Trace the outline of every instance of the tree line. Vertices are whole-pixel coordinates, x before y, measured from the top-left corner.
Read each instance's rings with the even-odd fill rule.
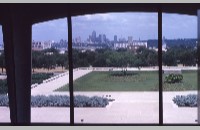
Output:
[[[104,49],[98,49],[95,51],[85,51],[74,49],[73,50],[73,66],[74,68],[81,67],[90,67],[88,66],[97,67],[141,67],[154,66],[158,66],[158,52],[154,50],[152,50],[142,47],[141,47],[136,50],[118,49],[120,50]],[[59,66],[63,68],[68,69],[68,54],[67,50],[64,54],[60,54],[58,50],[53,48],[49,49],[48,49],[41,51],[32,51],[32,70],[41,68],[51,70],[49,69],[54,69]],[[196,65],[197,61],[197,49],[191,47],[183,46],[176,46],[174,47],[168,48],[167,51],[162,53],[162,63],[163,65],[172,66],[177,66],[178,64],[182,64],[185,66],[192,66]],[[3,68],[5,68],[5,59],[4,52],[2,52],[0,56],[0,66],[3,73]]]
[[[75,50],[73,52],[73,64],[75,68],[78,67],[86,67],[90,66],[97,67],[130,67],[149,66],[154,66],[158,64],[157,56],[157,52],[152,50],[149,50],[145,48],[140,48],[135,51],[131,51],[126,49],[113,50],[109,49],[97,49],[95,52],[87,51],[83,53],[79,52],[81,51]]]
[[[124,49],[115,50],[107,49],[103,49],[97,50],[94,52],[87,51],[83,53],[79,52],[78,50],[74,50],[73,53],[73,57],[74,67],[86,67],[90,66],[97,67],[141,67],[154,66],[158,66],[158,52],[154,50],[150,50],[146,48],[142,47],[141,47],[135,51],[128,50]],[[166,52],[162,51],[162,64],[168,66],[178,66],[176,65],[181,64],[184,66],[195,66],[197,62],[197,49],[191,47],[183,46],[176,46],[169,48]]]
[[[161,53],[163,54],[163,64],[169,66],[177,66],[178,64],[182,64],[184,66],[195,66],[197,63],[198,56],[197,53],[197,49],[195,48],[182,45],[178,46],[176,46],[172,47],[165,52]]]
[[[72,54],[73,56],[73,66],[74,68],[81,67],[90,67],[88,66],[97,67],[141,67],[154,66],[158,66],[158,52],[144,47],[141,47],[136,50],[118,49],[120,50],[104,49],[98,49],[95,51],[88,51],[90,50],[85,51],[74,49]],[[162,57],[162,63],[163,65],[172,66],[178,66],[176,65],[181,64],[184,66],[192,66],[196,65],[197,61],[197,49],[191,47],[185,46],[176,46],[169,48],[165,53],[163,50]],[[68,68],[68,54],[67,50],[64,54],[59,54],[57,50],[55,49],[49,49],[39,52],[34,52],[32,56],[32,64],[33,68],[41,68],[52,69],[57,66],[61,66],[63,68]],[[34,55],[34,53],[43,53],[39,55],[41,56]],[[54,52],[52,53],[48,54],[50,53],[48,52]],[[39,64],[41,65],[36,65]]]
[[[32,51],[32,69],[34,73],[34,69],[38,69],[42,68],[50,70],[50,69],[54,69],[58,66],[61,66],[63,70],[65,66],[66,69],[67,68],[68,62],[68,56],[67,54],[69,53],[60,54],[58,50],[53,48],[49,49],[46,49],[42,51]]]

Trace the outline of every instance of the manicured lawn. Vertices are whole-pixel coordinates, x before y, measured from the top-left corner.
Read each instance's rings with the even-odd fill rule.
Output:
[[[134,76],[111,76],[111,72],[92,72],[74,81],[74,91],[158,91],[158,72],[154,72],[148,71],[146,72],[134,72]],[[197,88],[197,75],[196,71],[183,71],[182,73],[184,78],[182,83],[170,84],[165,84],[164,82],[163,86],[164,90],[170,91],[191,90],[196,90]],[[55,91],[68,91],[68,85],[66,85]],[[164,77],[166,75],[163,75],[163,79]]]
[[[197,90],[197,71],[182,71],[183,77],[183,82],[181,83],[170,84],[164,83],[163,85],[163,89],[169,91],[178,91],[193,90]],[[163,78],[164,80],[164,75]]]

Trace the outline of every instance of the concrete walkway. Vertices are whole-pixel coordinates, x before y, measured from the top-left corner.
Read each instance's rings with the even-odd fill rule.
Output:
[[[59,77],[59,78],[49,82],[45,83],[43,83],[39,85],[31,90],[31,95],[42,95],[42,94],[44,95],[53,93],[53,91],[69,83],[69,74],[65,75],[63,77]],[[73,74],[73,80],[75,80],[91,72],[93,70],[77,70],[79,71],[74,71]]]

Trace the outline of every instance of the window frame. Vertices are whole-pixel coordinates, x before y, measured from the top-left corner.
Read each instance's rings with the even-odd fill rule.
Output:
[[[163,96],[162,79],[163,75],[162,74],[162,14],[164,11],[164,9],[162,7],[163,4],[158,4],[157,11],[154,13],[158,13],[158,55],[159,75],[159,123],[153,124],[139,124],[135,123],[127,124],[122,124],[118,123],[110,124],[106,123],[98,124],[93,123],[91,124],[86,123],[82,124],[78,123],[74,123],[74,102],[73,79],[73,67],[72,48],[72,19],[71,21],[72,16],[74,16],[77,14],[71,14],[70,11],[70,9],[66,17],[67,18],[68,32],[68,46],[69,72],[69,81],[70,105],[70,123],[31,123],[30,121],[30,125],[50,125],[57,126],[64,125],[69,126],[67,125],[78,126],[99,126],[103,125],[110,126],[114,125],[119,126],[142,126],[140,125],[149,126],[161,126],[170,125],[175,126],[179,125],[186,126],[184,125],[195,126],[199,126],[200,124],[186,124],[188,123],[182,124],[170,124],[164,123],[163,125]],[[10,123],[0,123],[0,125],[13,125]],[[198,86],[198,90],[200,90],[200,80],[198,80]],[[199,79],[200,72],[198,69],[198,79]],[[86,14],[90,14],[93,11],[89,11],[89,13],[87,11]],[[200,62],[200,58],[198,56],[198,62]],[[94,13],[98,13],[98,9],[97,8],[97,12]],[[129,10],[131,11],[129,12],[135,12],[133,11]],[[111,12],[110,10],[109,12],[105,12],[107,13]],[[198,20],[198,25],[200,24]],[[143,6],[146,7],[146,6],[147,5]],[[196,16],[199,17],[199,15]],[[82,15],[80,12],[79,13]],[[198,30],[199,32],[199,27]],[[198,44],[199,46],[199,41]]]

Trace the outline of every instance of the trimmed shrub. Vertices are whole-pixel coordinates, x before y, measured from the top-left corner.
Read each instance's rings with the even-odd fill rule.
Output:
[[[31,99],[31,106],[34,107],[70,107],[70,100],[69,96],[55,95],[46,96],[42,95],[38,95],[36,96],[32,96]],[[108,99],[106,98],[94,96],[95,97],[90,97],[78,95],[74,97],[74,107],[106,107],[109,103]],[[0,98],[0,106],[8,106],[8,99],[7,95],[1,95]]]
[[[32,84],[38,83],[39,84],[43,82],[43,80],[47,79],[53,76],[55,74],[51,73],[34,73],[36,74],[32,74]]]
[[[165,83],[178,83],[182,82],[183,78],[183,75],[181,74],[170,74],[166,76],[165,79]]]
[[[87,103],[88,105],[88,107],[107,107],[105,106],[109,104],[109,103],[107,98],[97,97],[98,96],[95,96],[91,97]]]
[[[111,74],[109,75],[114,76],[120,77],[129,76],[133,76],[138,74],[131,71],[124,70],[122,71],[117,71],[111,72]]]
[[[177,95],[177,96],[173,98],[173,102],[180,107],[197,107],[197,95],[195,94],[190,94],[185,96],[183,95]]]
[[[7,81],[5,78],[4,80],[0,80],[0,94],[6,94],[8,92]]]
[[[74,106],[79,107],[87,107],[88,105],[87,104],[90,98],[86,96],[78,95],[74,97]]]
[[[0,95],[0,106],[9,106],[9,103],[8,96],[4,94],[5,95]]]
[[[68,96],[54,95],[56,96],[51,95],[49,96],[39,95],[37,96],[32,96],[31,99],[31,106],[34,107],[69,107],[70,105],[69,98]]]

